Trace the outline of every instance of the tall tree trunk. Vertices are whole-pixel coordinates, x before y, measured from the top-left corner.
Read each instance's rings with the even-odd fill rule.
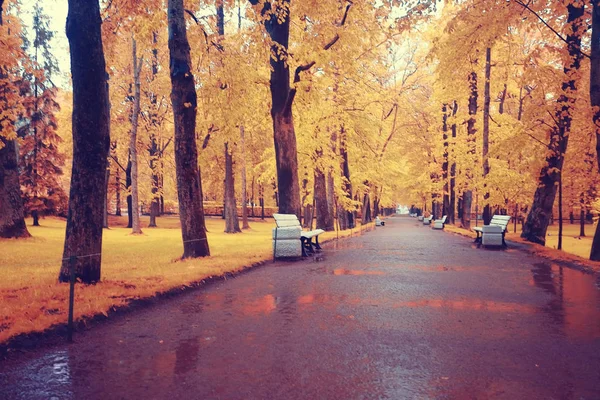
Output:
[[[126,201],[127,205],[128,223],[127,228],[131,229],[133,226],[133,204],[131,191],[132,183],[132,168],[131,153],[129,152],[128,156],[128,160],[125,171],[126,177],[126,188],[127,194]]]
[[[476,152],[476,121],[478,93],[478,88],[477,73],[473,70],[469,75],[468,80],[470,89],[469,104],[468,109],[470,117],[467,122],[467,152],[474,160]],[[470,229],[471,224],[472,192],[471,188],[469,188],[463,193],[462,210],[462,228]],[[466,171],[465,175],[467,182],[471,182],[473,179],[473,172],[469,166]],[[474,64],[478,64],[476,60]]]
[[[334,230],[333,216],[330,213],[329,206],[327,200],[326,181],[326,177],[323,171],[317,166],[314,171],[314,195],[316,214],[316,228],[325,230],[326,231],[330,231]],[[316,158],[320,158],[323,154],[318,154]]]
[[[206,234],[202,198],[202,192],[198,159],[195,128],[196,128],[197,99],[194,79],[191,68],[190,48],[186,33],[186,26],[184,15],[183,0],[168,0],[168,24],[169,30],[168,41],[170,57],[170,75],[172,86],[171,96],[174,118],[175,131],[174,135],[175,149],[176,175],[180,217],[184,250],[182,258],[210,256],[209,246]]]
[[[109,205],[108,203],[109,199],[108,194],[108,189],[110,178],[110,168],[108,167],[106,168],[105,177],[105,183],[106,187],[104,199],[103,221],[103,226],[104,230],[109,228],[108,213],[108,209]],[[107,159],[108,161],[108,156]]]
[[[121,170],[119,166],[120,165],[117,165],[115,175],[115,191],[116,201],[115,214],[116,216],[120,216],[122,215],[121,210],[121,181],[120,174]]]
[[[569,5],[567,23],[571,24],[571,33],[567,35],[569,59],[564,68],[564,81],[562,85],[563,92],[558,99],[555,115],[556,126],[551,129],[549,142],[546,157],[546,165],[541,169],[538,186],[535,193],[532,206],[528,214],[521,237],[532,242],[545,245],[546,231],[552,217],[553,207],[567,147],[572,118],[572,110],[576,98],[577,86],[576,75],[581,64],[582,57],[580,49],[581,45],[581,37],[585,29],[581,20],[584,13],[584,6],[582,2],[579,6]]]
[[[0,125],[0,233],[0,238],[24,238],[30,236],[25,223],[23,205],[20,188],[18,164],[18,155],[17,144],[15,140],[6,140],[1,133],[2,125]],[[3,0],[0,0],[0,26],[3,25]],[[0,80],[6,79],[7,75],[5,69],[0,67]]]
[[[340,130],[339,151],[341,162],[341,170],[343,183],[342,187],[347,204],[351,202],[353,197],[352,188],[352,183],[350,177],[349,162],[347,146],[347,140],[345,128],[342,126]],[[340,225],[343,227],[342,230],[354,228],[356,225],[354,212],[343,205],[343,202],[340,202],[338,213],[340,220]]]
[[[235,189],[233,171],[233,157],[228,147],[228,143],[225,143],[225,173],[224,208],[225,222],[226,220],[225,229],[225,233],[236,233],[241,232],[237,212],[237,208],[235,198]]]
[[[240,124],[241,148],[241,169],[242,203],[242,229],[249,229],[247,203],[247,187],[246,164],[245,141],[245,135],[244,126]]]
[[[264,196],[264,189],[262,184],[259,184],[259,203],[261,210],[261,220],[264,220],[265,218],[265,212],[264,205],[265,207]]]
[[[10,140],[0,137],[2,147],[0,150],[0,237],[5,238],[21,238],[30,237],[25,223],[23,205],[20,188],[18,167],[17,146],[15,140]]]
[[[586,236],[585,231],[585,211],[583,205],[584,204],[582,204],[580,212],[580,232],[579,236],[581,237],[585,237]]]
[[[502,92],[500,101],[499,106],[499,114],[504,114],[504,110],[505,102],[507,94],[507,85],[508,84],[504,83],[503,91]]]
[[[448,148],[449,148],[448,135],[448,113],[448,108],[447,104],[443,104],[442,108],[443,116],[442,115],[443,121],[442,129],[443,135],[442,134],[443,144],[443,156],[442,169],[443,191],[442,215],[448,215],[449,210],[450,206],[450,198],[448,180],[449,153]]]
[[[262,13],[265,17],[264,25],[272,41],[271,54],[276,54],[270,58],[271,67],[270,88],[272,100],[271,105],[271,113],[273,124],[277,177],[278,206],[280,213],[301,215],[300,192],[298,174],[297,148],[292,109],[296,89],[290,89],[290,74],[288,60],[288,49],[290,26],[290,0],[283,0],[278,2],[267,1],[263,3]],[[257,4],[258,0],[251,0],[251,4]],[[299,79],[299,74],[294,80]]]
[[[156,219],[160,212],[159,196],[158,195],[159,190],[158,159],[160,156],[156,131],[159,125],[157,113],[158,101],[156,93],[151,93],[151,97],[150,101],[152,106],[152,110],[150,118],[151,122],[150,146],[148,148],[150,160],[149,162],[151,171],[151,190],[152,196],[150,208],[150,218],[148,227],[157,227]],[[152,68],[152,82],[154,82],[158,73],[158,51],[157,47],[158,39],[158,33],[153,31]]]
[[[107,75],[102,44],[100,8],[97,0],[82,1],[78,0],[70,0],[66,27],[66,31],[70,46],[71,69],[73,92],[72,130],[73,136],[73,162],[65,240],[62,265],[59,276],[60,282],[68,282],[70,277],[70,257],[77,256],[75,265],[76,275],[83,283],[93,283],[101,280],[102,223],[107,162],[110,140],[110,120]]]
[[[453,145],[451,151],[451,156],[452,160],[450,168],[450,190],[449,207],[447,211],[447,220],[449,224],[455,224],[456,196],[456,163],[454,145],[455,140],[457,136],[457,126],[454,118],[451,127],[451,133],[453,141]],[[452,116],[455,117],[458,110],[458,103],[454,100],[452,107]]]
[[[362,213],[362,218],[361,222],[363,225],[372,221],[371,212],[370,198],[369,193],[365,193],[364,196],[363,200]]]
[[[562,251],[563,228],[563,209],[562,211],[563,203],[563,195],[562,174],[562,170],[559,175],[558,184],[558,225],[559,223],[558,232],[558,240],[557,249]]]
[[[138,168],[137,145],[137,138],[138,124],[140,109],[140,101],[141,91],[140,74],[143,63],[141,58],[137,59],[137,45],[135,39],[132,38],[133,71],[134,85],[134,90],[133,109],[131,117],[131,125],[129,149],[131,162],[131,191],[132,213],[132,234],[142,234],[140,222],[138,191]]]
[[[304,213],[303,226],[305,229],[312,230],[313,216],[313,206],[307,203],[304,207]]]
[[[487,47],[486,52],[485,79],[484,90],[483,128],[482,148],[483,166],[484,196],[483,225],[489,225],[491,218],[491,210],[489,200],[490,195],[486,180],[487,176],[490,172],[489,159],[488,155],[489,151],[489,132],[490,110],[491,95],[490,91],[491,69],[491,48]]]
[[[591,49],[590,82],[590,94],[591,104],[594,108],[593,119],[596,136],[596,154],[598,167],[600,170],[600,0],[592,0],[592,26]],[[589,259],[596,261],[600,261],[600,221],[596,227]],[[583,227],[580,229],[583,231]]]

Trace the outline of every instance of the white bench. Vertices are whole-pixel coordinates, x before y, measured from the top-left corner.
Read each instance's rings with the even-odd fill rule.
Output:
[[[308,231],[303,231],[297,216],[293,214],[274,214],[273,216],[277,225],[273,230],[273,244],[274,258],[285,257],[293,257],[308,256],[321,248],[318,242],[318,236],[326,231],[319,229]]]
[[[423,224],[426,225],[430,225],[433,220],[433,215],[428,216],[430,217],[424,218],[423,219]]]
[[[441,219],[437,220],[434,220],[432,223],[432,228],[435,229],[444,229],[444,227],[447,217],[445,214]]]
[[[494,215],[491,220],[489,225],[485,225],[481,227],[476,227],[472,229],[478,234],[474,242],[478,244],[478,247],[491,245],[492,246],[502,246],[507,247],[505,240],[505,235],[508,224],[511,218],[510,216],[502,215]]]

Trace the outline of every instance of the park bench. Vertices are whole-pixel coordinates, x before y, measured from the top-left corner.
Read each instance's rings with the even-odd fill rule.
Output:
[[[477,234],[475,241],[478,245],[478,247],[491,245],[492,246],[502,246],[507,247],[505,240],[505,234],[511,217],[504,215],[494,215],[491,220],[489,225],[485,225],[481,227],[472,228]]]
[[[309,231],[303,231],[299,220],[297,216],[293,214],[273,214],[277,227],[273,229],[273,244],[274,258],[287,257],[294,257],[307,256],[321,249],[318,240],[318,236],[326,231],[321,229],[317,229]]]
[[[424,219],[423,215],[418,215],[420,216],[417,216],[418,221],[423,221]]]
[[[432,228],[435,229],[444,229],[444,227],[447,217],[445,214],[441,219],[437,220],[434,220],[432,223]]]
[[[423,218],[423,224],[426,225],[430,225],[433,220],[433,215],[428,216],[430,217]]]

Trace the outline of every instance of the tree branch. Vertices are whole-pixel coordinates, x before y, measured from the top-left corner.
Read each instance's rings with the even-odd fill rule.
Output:
[[[551,26],[535,11],[531,9],[529,5],[524,3],[520,0],[512,0],[516,3],[520,5],[534,15],[548,28],[560,39],[564,42],[570,47],[575,47],[570,43],[558,32]],[[575,48],[576,51],[587,58],[591,58],[589,54],[584,53],[580,48]]]

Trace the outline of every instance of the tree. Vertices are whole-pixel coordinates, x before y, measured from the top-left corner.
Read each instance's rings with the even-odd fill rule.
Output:
[[[600,171],[600,0],[592,0],[592,26],[591,49],[590,82],[590,93],[591,105],[593,108],[593,120],[596,138],[596,153],[598,170]],[[595,232],[589,259],[596,261],[600,261],[600,223],[598,223]],[[583,223],[581,229],[583,233]],[[583,207],[581,212],[583,213]]]
[[[10,24],[4,24],[4,0],[0,0],[0,60],[0,211],[0,238],[24,238],[30,236],[25,224],[23,206],[20,189],[18,165],[18,151],[14,126],[18,113],[19,102],[18,89],[14,83],[14,76],[11,76],[17,67],[17,59],[21,57],[20,42],[18,35],[19,23],[9,19]]]
[[[183,258],[209,256],[210,252],[205,228],[202,198],[201,176],[198,166],[198,157],[196,141],[196,127],[197,99],[193,74],[191,68],[190,46],[187,38],[184,14],[183,0],[169,0],[168,5],[169,46],[170,60],[170,74],[172,86],[171,97],[175,126],[174,136],[177,185],[180,217],[184,249]]]
[[[137,45],[136,40],[132,37],[133,81],[134,90],[133,107],[131,118],[131,125],[129,150],[131,169],[131,210],[132,234],[141,234],[142,232],[140,224],[138,190],[138,166],[137,143],[138,122],[140,111],[140,104],[141,88],[140,75],[143,64],[143,57],[137,58]]]
[[[107,156],[110,142],[109,131],[110,120],[107,76],[102,43],[100,9],[98,0],[69,0],[69,7],[66,30],[70,46],[71,70],[73,85],[73,163],[63,260],[59,276],[60,282],[68,282],[70,275],[70,257],[77,256],[75,265],[76,275],[83,283],[93,283],[99,281],[101,277],[102,226],[106,184]]]
[[[23,82],[21,90],[25,112],[20,121],[18,135],[22,139],[20,149],[21,182],[25,203],[25,209],[33,217],[33,226],[39,226],[39,215],[45,213],[66,212],[67,197],[60,182],[60,178],[65,161],[64,155],[60,153],[59,146],[62,140],[57,132],[58,126],[55,114],[60,108],[56,98],[57,90],[52,82],[52,74],[58,72],[57,62],[51,52],[50,41],[54,34],[49,28],[49,18],[37,4],[34,8],[33,26],[34,32],[32,66],[32,72],[27,74]]]
[[[297,148],[292,109],[296,90],[290,87],[290,73],[288,60],[288,50],[290,30],[290,0],[284,0],[276,2],[264,1],[261,13],[264,19],[264,25],[272,41],[271,52],[271,78],[270,82],[271,96],[271,113],[273,126],[277,171],[277,181],[279,200],[279,213],[301,215],[301,208],[298,172]],[[299,80],[301,68],[296,71],[295,82]],[[258,4],[258,0],[249,0],[254,5]]]
[[[567,23],[570,31],[566,38],[567,43],[564,70],[564,79],[562,85],[562,92],[557,101],[557,109],[554,116],[555,124],[551,129],[546,156],[546,164],[542,167],[539,177],[539,185],[535,193],[532,205],[522,232],[521,237],[534,243],[545,244],[546,231],[552,217],[552,212],[558,185],[560,180],[573,117],[572,112],[578,88],[578,84],[576,75],[580,67],[582,58],[581,47],[581,39],[584,29],[582,18],[584,11],[584,4],[574,3],[568,5]]]

